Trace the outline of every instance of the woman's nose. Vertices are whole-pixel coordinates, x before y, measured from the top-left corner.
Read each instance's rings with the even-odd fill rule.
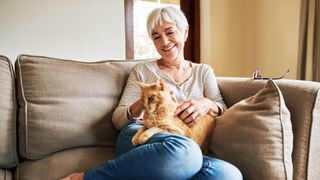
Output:
[[[162,36],[161,40],[162,38],[162,45],[164,45],[164,46],[168,45],[170,41],[168,37],[166,36]]]

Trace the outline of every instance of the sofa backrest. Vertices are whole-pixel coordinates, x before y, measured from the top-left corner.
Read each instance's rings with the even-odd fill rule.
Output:
[[[0,168],[9,168],[13,167],[18,163],[16,143],[16,106],[15,89],[14,74],[12,64],[9,59],[4,56],[0,56]]]
[[[320,157],[320,101],[320,83],[308,81],[290,80],[277,80],[276,82],[283,94],[285,103],[291,114],[291,118],[294,137],[294,142],[292,158],[293,162],[293,179],[318,179],[320,172],[320,161],[318,160]],[[259,91],[264,85],[266,81],[258,80],[254,80],[246,78],[218,78],[218,84],[222,95],[228,107],[229,107],[240,101],[253,95]]]
[[[45,156],[51,153],[70,148],[85,146],[115,146],[117,136],[118,132],[114,128],[111,120],[112,114],[119,100],[126,82],[129,72],[135,64],[139,63],[139,61],[116,61],[112,60],[96,62],[84,62],[68,60],[64,60],[38,56],[20,55],[17,59],[15,67],[17,76],[17,93],[19,109],[19,153],[23,158],[32,159],[37,159]]]

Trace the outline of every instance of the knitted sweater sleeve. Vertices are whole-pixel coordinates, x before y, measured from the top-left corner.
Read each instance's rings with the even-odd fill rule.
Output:
[[[136,68],[134,68],[130,73],[129,77],[127,81],[127,84],[125,88],[120,101],[117,107],[113,113],[112,120],[113,123],[116,129],[120,129],[131,122],[127,116],[127,110],[129,107],[129,105],[140,99],[141,90],[140,89],[136,82],[136,81],[140,81],[139,73],[138,72]]]
[[[220,108],[222,114],[227,108],[220,93],[220,90],[217,83],[216,77],[213,70],[210,66],[207,66],[204,75],[204,96],[210,99],[215,102],[218,107]]]

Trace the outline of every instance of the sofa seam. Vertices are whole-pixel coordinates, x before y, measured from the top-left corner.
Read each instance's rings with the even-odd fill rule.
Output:
[[[8,59],[9,60],[9,64],[11,76],[12,86],[13,86],[12,95],[13,101],[14,99],[13,110],[14,110],[13,117],[14,118],[13,125],[15,129],[16,130],[12,132],[12,136],[14,140],[14,144],[12,148],[13,152],[14,152],[13,156],[13,160],[12,165],[16,165],[19,161],[17,155],[18,147],[17,140],[18,142],[17,133],[17,113],[18,111],[17,106],[16,89],[15,79],[16,79],[15,73],[13,68],[13,64],[10,63],[12,62]],[[15,144],[15,148],[14,146]],[[15,156],[17,157],[14,157]]]
[[[28,118],[27,111],[28,105],[26,100],[24,92],[22,76],[21,63],[20,61],[23,60],[20,58],[24,55],[19,55],[17,59],[17,67],[20,73],[19,74],[20,81],[18,82],[20,85],[21,96],[24,102],[25,107],[24,108],[25,119],[24,124],[25,137],[24,137],[25,142],[24,149],[25,147],[25,152],[26,156],[30,158],[30,156],[28,148],[28,140],[27,136],[28,136],[27,128],[28,130],[27,125]],[[19,114],[18,120],[20,123],[20,116]]]
[[[72,59],[55,58],[54,57],[46,56],[36,55],[24,54],[20,54],[18,57],[19,60],[21,56],[22,57],[28,57],[43,58],[55,60],[66,62],[74,62],[82,64],[82,63],[89,64],[94,64],[99,63],[99,64],[107,62],[114,62],[112,61],[121,62],[140,62],[138,61],[144,62],[146,60],[154,60],[155,58],[142,59],[136,60],[132,60],[110,59],[99,60],[89,61],[84,61]]]
[[[282,135],[282,152],[283,162],[285,174],[285,179],[287,179],[288,180],[287,163],[286,164],[287,156],[285,154],[285,147],[286,149],[285,141],[285,137],[286,131],[284,127],[283,115],[282,113],[283,103],[285,104],[282,93],[280,89],[277,84],[273,81],[272,81],[274,86],[276,89],[277,94],[279,98],[278,100],[279,102],[279,112],[281,125]],[[292,168],[292,172],[293,174],[293,170]],[[292,156],[292,155],[293,154],[289,155]],[[291,119],[291,116],[290,117]],[[290,122],[291,124],[291,121]]]

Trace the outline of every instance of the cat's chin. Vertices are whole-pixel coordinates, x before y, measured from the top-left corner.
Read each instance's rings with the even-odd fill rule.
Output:
[[[156,111],[156,109],[148,109],[147,108],[146,113],[150,114],[154,114]]]

